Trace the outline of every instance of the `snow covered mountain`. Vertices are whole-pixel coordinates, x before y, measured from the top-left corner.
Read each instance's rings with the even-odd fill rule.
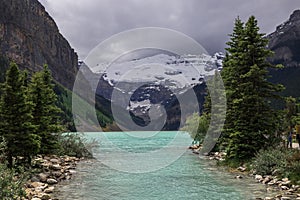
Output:
[[[101,65],[106,69],[96,72],[99,74],[103,74],[103,78],[112,86],[116,86],[117,82],[149,82],[166,85],[174,89],[182,88],[189,85],[202,83],[204,78],[207,76],[213,75],[215,69],[221,70],[222,66],[222,61],[225,56],[221,53],[217,53],[213,56],[205,55],[206,54],[198,55],[191,55],[175,56],[163,54],[160,54],[140,59],[124,62],[117,62],[110,65],[106,64]]]
[[[202,108],[202,104],[204,100],[205,92],[205,80],[209,77],[215,74],[215,70],[221,70],[224,57],[223,53],[217,53],[212,56],[203,54],[201,55],[187,55],[177,56],[165,54],[159,54],[132,60],[122,61],[117,61],[111,64],[105,63],[101,63],[98,71],[94,74],[87,78],[96,91],[97,95],[103,97],[108,100],[113,104],[123,109],[124,114],[129,111],[133,118],[137,119],[137,124],[142,125],[146,125],[150,122],[149,115],[150,109],[154,106],[158,109],[163,107],[168,115],[167,122],[167,130],[176,129],[181,117],[174,119],[180,113],[179,109],[191,109],[192,113]],[[177,97],[179,95],[183,96],[191,90],[196,94],[199,105],[179,105]],[[156,116],[158,120],[162,116]]]

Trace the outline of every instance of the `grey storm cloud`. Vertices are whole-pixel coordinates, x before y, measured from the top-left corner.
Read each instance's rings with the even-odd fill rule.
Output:
[[[56,22],[62,34],[67,38],[71,45],[78,53],[80,58],[84,59],[91,50],[100,43],[111,36],[118,33],[135,28],[150,27],[159,27],[172,29],[183,33],[191,37],[203,45],[209,53],[213,53],[217,51],[224,51],[225,44],[228,39],[228,34],[232,32],[234,20],[238,15],[244,22],[250,15],[255,15],[259,22],[261,28],[261,32],[270,33],[274,31],[277,25],[287,20],[293,11],[300,8],[300,1],[296,0],[252,0],[248,1],[240,0],[39,0]]]

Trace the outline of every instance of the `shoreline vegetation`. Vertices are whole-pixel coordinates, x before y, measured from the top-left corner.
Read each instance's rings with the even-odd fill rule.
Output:
[[[261,184],[265,186],[265,195],[260,197],[256,197],[256,200],[300,200],[300,181],[296,182],[295,180],[291,180],[279,171],[282,170],[278,167],[272,168],[269,166],[265,166],[274,171],[268,174],[258,173],[255,167],[255,159],[252,164],[242,165],[238,167],[232,167],[228,166],[223,163],[226,157],[226,152],[211,152],[207,155],[202,157],[211,161],[215,161],[214,165],[215,167],[224,169],[227,173],[231,174],[234,179],[243,179],[248,178],[252,179],[255,184]],[[198,155],[202,147],[201,145],[193,145],[188,148],[196,155]],[[294,143],[294,149],[285,149],[288,151],[296,151],[300,152],[300,148],[297,148],[298,144]]]

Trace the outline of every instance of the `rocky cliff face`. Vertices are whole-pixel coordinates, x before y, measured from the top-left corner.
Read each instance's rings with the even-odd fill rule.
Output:
[[[45,10],[45,8],[36,0],[0,0],[0,53],[5,56],[14,61],[22,68],[26,68],[30,71],[37,71],[41,69],[44,64],[48,64],[50,69],[52,72],[54,79],[66,87],[72,89],[77,69],[77,65],[78,57],[65,38],[60,33],[54,21]]]
[[[300,10],[295,10],[290,16],[288,20],[277,27],[275,32],[267,36],[269,40],[269,48],[276,54],[269,60],[274,64],[282,64],[286,67],[284,69],[276,70],[271,70],[269,74],[272,76],[269,80],[275,83],[279,83],[284,85],[286,89],[280,93],[284,96],[300,97],[300,91],[299,87],[300,81],[299,76],[300,78]],[[284,101],[281,105],[284,106]]]
[[[289,19],[281,25],[277,26],[276,31],[268,36],[269,42],[269,47],[273,52],[274,50],[275,54],[271,61],[275,63],[275,64],[279,63],[282,64],[287,67],[300,67],[300,10],[295,10],[291,15]]]

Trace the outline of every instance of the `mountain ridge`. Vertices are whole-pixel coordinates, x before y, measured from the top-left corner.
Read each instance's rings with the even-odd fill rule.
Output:
[[[276,31],[268,35],[269,43],[268,48],[274,52],[274,55],[270,59],[271,64],[281,64],[285,67],[282,69],[274,70],[270,70],[270,81],[275,83],[279,83],[285,86],[285,90],[281,92],[281,95],[285,96],[300,97],[300,87],[299,89],[300,81],[300,20],[300,10],[295,10],[290,16],[288,20],[281,24],[277,26]],[[284,105],[284,103],[281,104]]]
[[[1,55],[18,64],[21,69],[26,69],[31,72],[35,72],[41,70],[44,64],[48,64],[54,78],[57,81],[66,87],[72,90],[77,71],[78,58],[77,54],[60,32],[54,20],[47,12],[42,4],[36,0],[0,0],[0,51]]]
[[[300,67],[300,14],[300,10],[295,10],[290,16],[288,20],[277,27],[275,31],[267,36],[269,43],[268,48],[274,52],[274,56],[271,58],[271,62],[278,64],[282,64],[287,67]]]

